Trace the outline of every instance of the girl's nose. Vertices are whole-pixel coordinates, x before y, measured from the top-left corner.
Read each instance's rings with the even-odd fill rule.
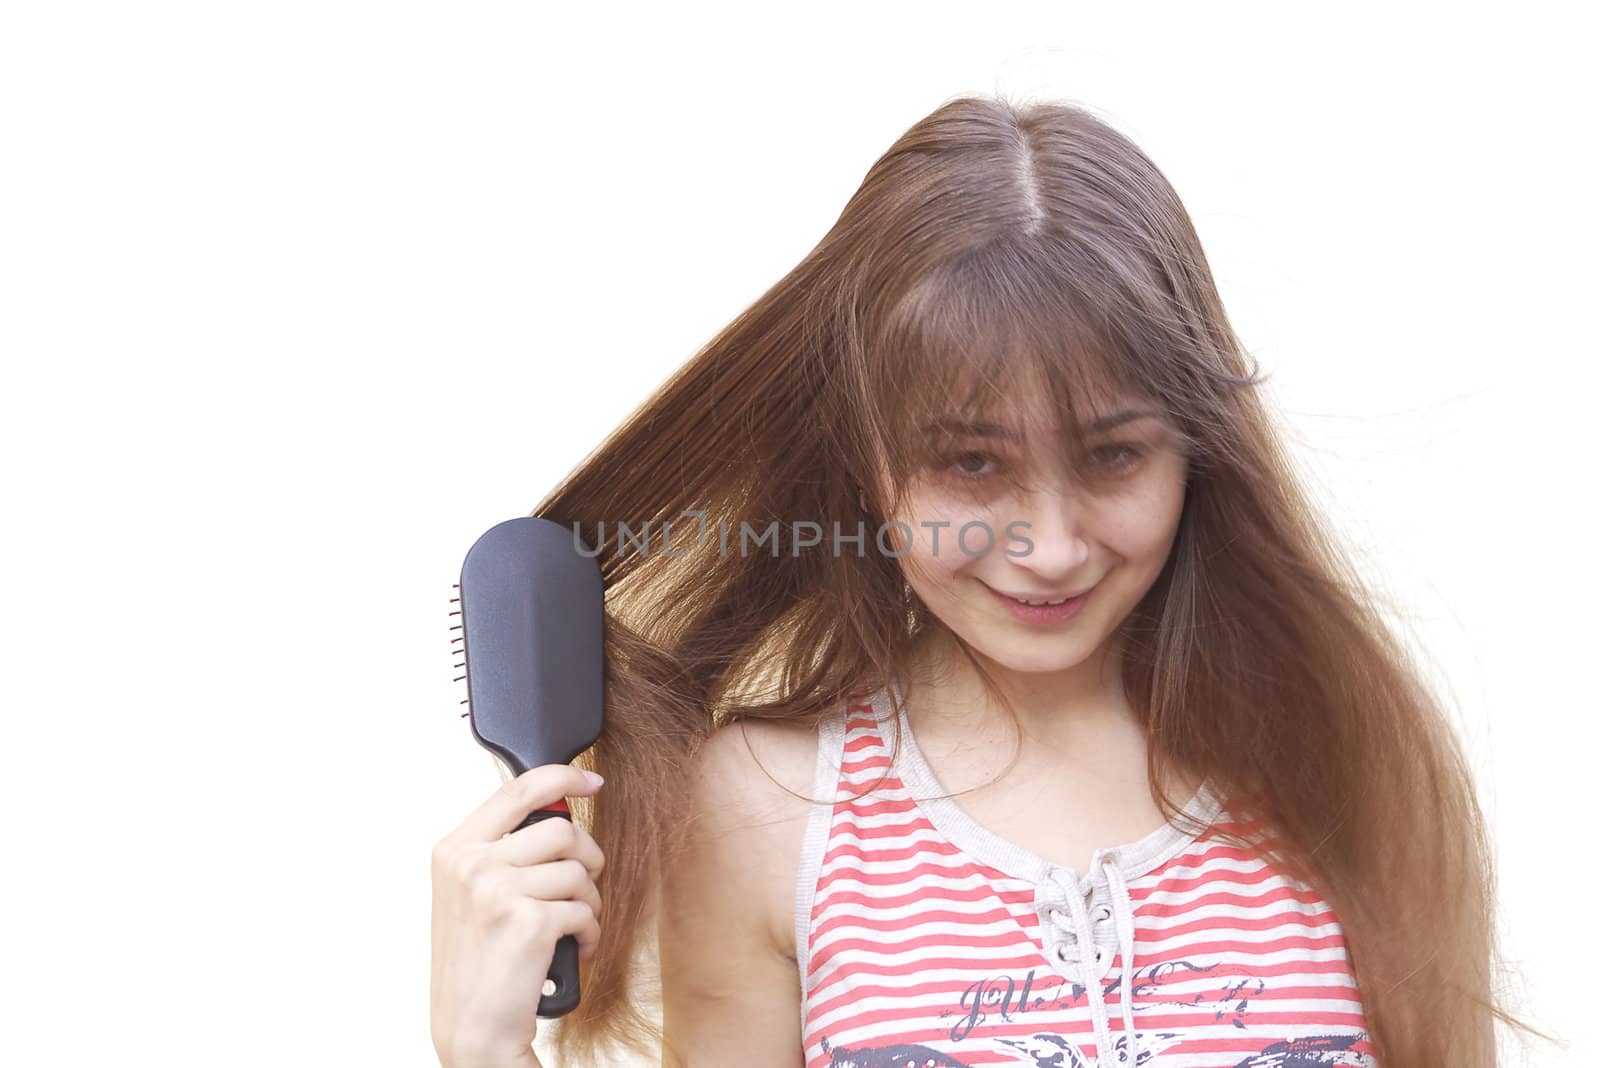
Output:
[[[1028,495],[1014,517],[1018,521],[1005,532],[1005,546],[1013,563],[1034,573],[1041,585],[1051,585],[1080,571],[1089,556],[1088,540],[1083,528],[1084,513],[1081,500],[1071,491],[1045,490]]]

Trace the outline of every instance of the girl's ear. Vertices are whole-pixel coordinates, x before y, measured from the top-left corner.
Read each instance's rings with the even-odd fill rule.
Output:
[[[870,512],[871,510],[868,504],[864,488],[858,486],[858,501],[863,512]]]

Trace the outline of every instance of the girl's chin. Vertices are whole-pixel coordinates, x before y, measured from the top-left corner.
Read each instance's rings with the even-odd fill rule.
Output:
[[[987,631],[983,634],[966,638],[967,643],[993,663],[1004,668],[1021,673],[1056,673],[1074,668],[1084,660],[1086,654],[1078,635],[1033,636],[1032,640]]]

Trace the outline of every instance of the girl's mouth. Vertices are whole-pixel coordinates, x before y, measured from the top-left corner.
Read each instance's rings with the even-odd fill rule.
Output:
[[[1021,622],[1033,624],[1058,624],[1066,622],[1075,616],[1093,591],[1092,587],[1075,596],[1067,597],[1015,597],[990,589],[991,593],[1006,606],[1012,617]]]

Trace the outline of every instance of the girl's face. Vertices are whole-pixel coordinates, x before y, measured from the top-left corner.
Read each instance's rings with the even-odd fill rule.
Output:
[[[896,547],[905,578],[927,607],[956,634],[997,667],[1028,673],[1066,672],[1091,659],[1150,588],[1166,562],[1185,499],[1188,463],[1181,437],[1156,405],[1124,396],[1095,404],[1085,416],[1085,454],[1072,461],[1047,421],[1024,413],[1002,425],[952,425],[954,436],[940,438],[933,463],[913,480],[900,514],[889,517],[910,527],[890,529],[884,540]],[[1053,600],[1077,597],[1076,607],[1028,609],[1012,599]]]

